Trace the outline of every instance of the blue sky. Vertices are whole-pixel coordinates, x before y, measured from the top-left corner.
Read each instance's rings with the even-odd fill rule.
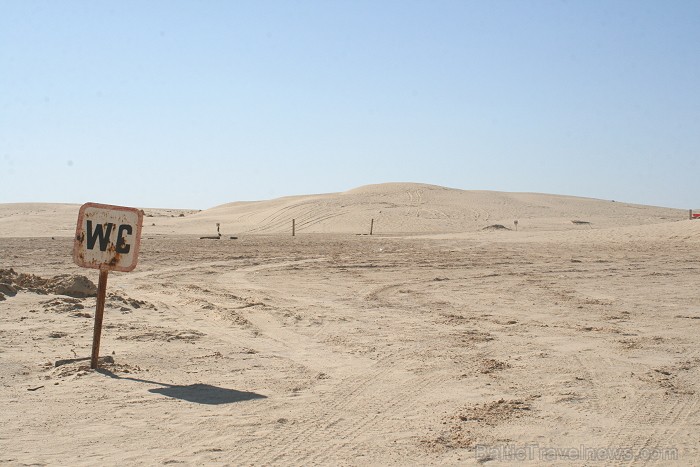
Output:
[[[265,199],[288,195],[342,191],[365,184],[398,181],[423,182],[458,188],[556,193],[683,208],[700,208],[700,4],[696,1],[272,1],[66,1],[0,0],[0,202],[98,202],[147,207],[205,208],[231,201]]]

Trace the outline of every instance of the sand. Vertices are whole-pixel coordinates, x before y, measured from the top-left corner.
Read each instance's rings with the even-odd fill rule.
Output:
[[[687,221],[687,211],[552,195],[462,191],[424,185],[386,183],[341,193],[226,205],[200,212],[148,209],[137,270],[110,274],[101,350],[104,360],[99,371],[90,370],[87,361],[58,362],[90,355],[95,297],[61,295],[54,286],[81,275],[97,283],[97,272],[72,265],[71,250],[78,205],[0,205],[0,269],[26,275],[22,281],[0,275],[12,288],[0,303],[0,463],[12,465],[377,465],[495,465],[512,462],[534,465],[696,465],[700,463],[700,348],[696,342],[700,323],[700,221]],[[221,222],[222,240],[199,240],[198,236],[215,233]],[[375,219],[375,236],[366,235],[371,217]],[[297,237],[291,237],[291,218],[297,219]],[[498,223],[508,229],[483,229]]]

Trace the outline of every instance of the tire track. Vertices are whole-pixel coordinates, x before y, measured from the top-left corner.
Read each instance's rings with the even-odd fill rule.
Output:
[[[276,437],[274,441],[276,448],[257,459],[250,459],[257,464],[274,464],[279,463],[299,465],[332,463],[334,458],[346,458],[351,447],[358,445],[357,440],[375,433],[393,431],[394,420],[414,406],[428,387],[435,382],[428,376],[413,378],[410,383],[397,386],[396,382],[405,380],[405,375],[401,370],[387,371],[383,368],[375,372],[352,391],[352,400],[346,404],[337,404],[333,402],[343,398],[342,393],[333,393],[330,406],[326,405],[319,401],[315,408],[315,418],[306,421],[303,430],[297,430],[289,436]],[[310,445],[324,446],[320,449],[300,451],[294,447],[302,440],[314,440]],[[354,405],[362,408],[365,416],[354,415],[361,412],[352,410]]]
[[[397,391],[387,401],[381,401],[376,398],[377,393],[372,391],[369,401],[363,400],[362,408],[369,407],[372,415],[366,417],[359,423],[338,423],[329,428],[325,446],[333,445],[338,449],[320,451],[310,459],[311,462],[326,463],[331,460],[330,454],[338,455],[342,458],[348,458],[344,454],[348,453],[348,448],[355,445],[358,438],[376,433],[396,432],[394,420],[398,420],[397,415],[407,414],[416,405],[427,388],[435,384],[434,379],[430,376],[425,375],[414,379]],[[396,381],[404,380],[405,375]],[[299,461],[306,461],[306,459],[299,459]]]
[[[625,412],[616,425],[605,434],[608,449],[629,450],[635,458],[631,460],[622,458],[613,465],[623,466],[634,465],[646,465],[654,460],[647,460],[636,457],[647,449],[664,449],[673,447],[670,442],[675,434],[684,428],[693,431],[695,426],[686,423],[677,427],[678,422],[682,420],[687,422],[690,417],[690,409],[695,407],[697,402],[688,397],[676,398],[671,404],[657,393],[642,393],[627,405]],[[673,435],[669,436],[670,427],[676,427]],[[686,460],[679,457],[680,461]]]

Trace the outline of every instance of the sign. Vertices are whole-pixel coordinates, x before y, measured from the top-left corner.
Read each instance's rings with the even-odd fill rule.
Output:
[[[91,362],[91,369],[97,369],[102,325],[105,304],[107,280],[109,271],[117,271],[128,272],[133,270],[137,264],[143,218],[143,212],[139,209],[93,203],[87,203],[80,207],[74,243],[73,256],[74,261],[78,266],[100,270],[99,277]]]
[[[140,209],[91,203],[86,203],[80,209],[78,219],[73,254],[74,262],[80,267],[128,272],[133,270],[136,266],[138,257],[143,218],[143,213]]]

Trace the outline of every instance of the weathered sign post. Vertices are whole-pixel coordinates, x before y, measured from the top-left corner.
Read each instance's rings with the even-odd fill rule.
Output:
[[[91,362],[91,368],[95,370],[98,366],[99,349],[106,293],[107,278],[109,271],[117,271],[128,272],[133,270],[137,264],[143,218],[143,213],[140,209],[91,203],[86,203],[80,209],[77,224],[73,253],[74,262],[79,266],[88,268],[99,269],[99,278],[92,351]]]

